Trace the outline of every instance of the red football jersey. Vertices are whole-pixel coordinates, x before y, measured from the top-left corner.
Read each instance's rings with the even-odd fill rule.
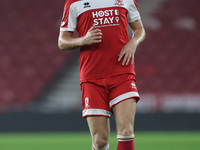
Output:
[[[122,66],[122,61],[118,62],[118,56],[122,48],[129,40],[127,28],[127,23],[133,22],[140,19],[140,15],[136,5],[135,0],[67,0],[65,4],[63,17],[60,28],[60,31],[73,31],[77,30],[80,37],[85,35],[90,28],[95,24],[96,28],[101,29],[102,33],[102,42],[100,43],[81,47],[80,52],[80,80],[83,81],[89,79],[99,78],[117,75],[125,73],[131,73],[135,74],[134,65],[130,65],[132,64]]]

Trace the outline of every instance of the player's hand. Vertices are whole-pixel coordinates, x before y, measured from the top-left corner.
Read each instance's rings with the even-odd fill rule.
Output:
[[[121,61],[123,58],[122,65],[128,65],[131,60],[131,64],[133,65],[134,61],[134,56],[137,46],[138,45],[134,42],[129,41],[128,43],[124,45],[124,46],[121,50],[118,56],[119,56],[118,61]]]
[[[87,32],[85,36],[83,38],[84,45],[89,45],[97,43],[100,43],[102,38],[102,33],[100,29],[95,29],[95,25],[93,25]]]

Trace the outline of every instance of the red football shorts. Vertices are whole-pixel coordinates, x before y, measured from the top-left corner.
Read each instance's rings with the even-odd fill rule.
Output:
[[[135,82],[135,76],[132,74],[121,74],[123,75],[112,76],[110,77],[87,80],[81,83],[82,97],[83,113],[83,117],[92,116],[103,116],[110,117],[112,107],[123,101],[131,98],[135,98],[138,101],[140,99]]]

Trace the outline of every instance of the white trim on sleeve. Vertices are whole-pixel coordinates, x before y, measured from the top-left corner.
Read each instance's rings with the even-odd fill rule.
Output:
[[[128,23],[135,22],[133,21],[141,20],[141,17],[139,16],[136,17],[128,21]]]
[[[75,29],[67,27],[62,27],[61,26],[60,31],[75,31]]]
[[[129,23],[133,22],[137,20],[140,20],[141,19],[140,14],[136,5],[133,0],[127,0],[127,4],[128,4],[127,8],[128,12],[127,17],[127,22]]]

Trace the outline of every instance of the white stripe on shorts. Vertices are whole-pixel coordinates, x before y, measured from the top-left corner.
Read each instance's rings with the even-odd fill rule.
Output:
[[[139,97],[139,96],[138,92],[130,92],[120,95],[117,97],[113,99],[109,102],[110,108],[111,108],[115,105],[124,100],[128,98],[135,97]]]
[[[82,115],[83,117],[90,116],[105,116],[110,117],[111,115],[112,114],[108,111],[101,109],[85,109],[87,110],[83,110]]]

